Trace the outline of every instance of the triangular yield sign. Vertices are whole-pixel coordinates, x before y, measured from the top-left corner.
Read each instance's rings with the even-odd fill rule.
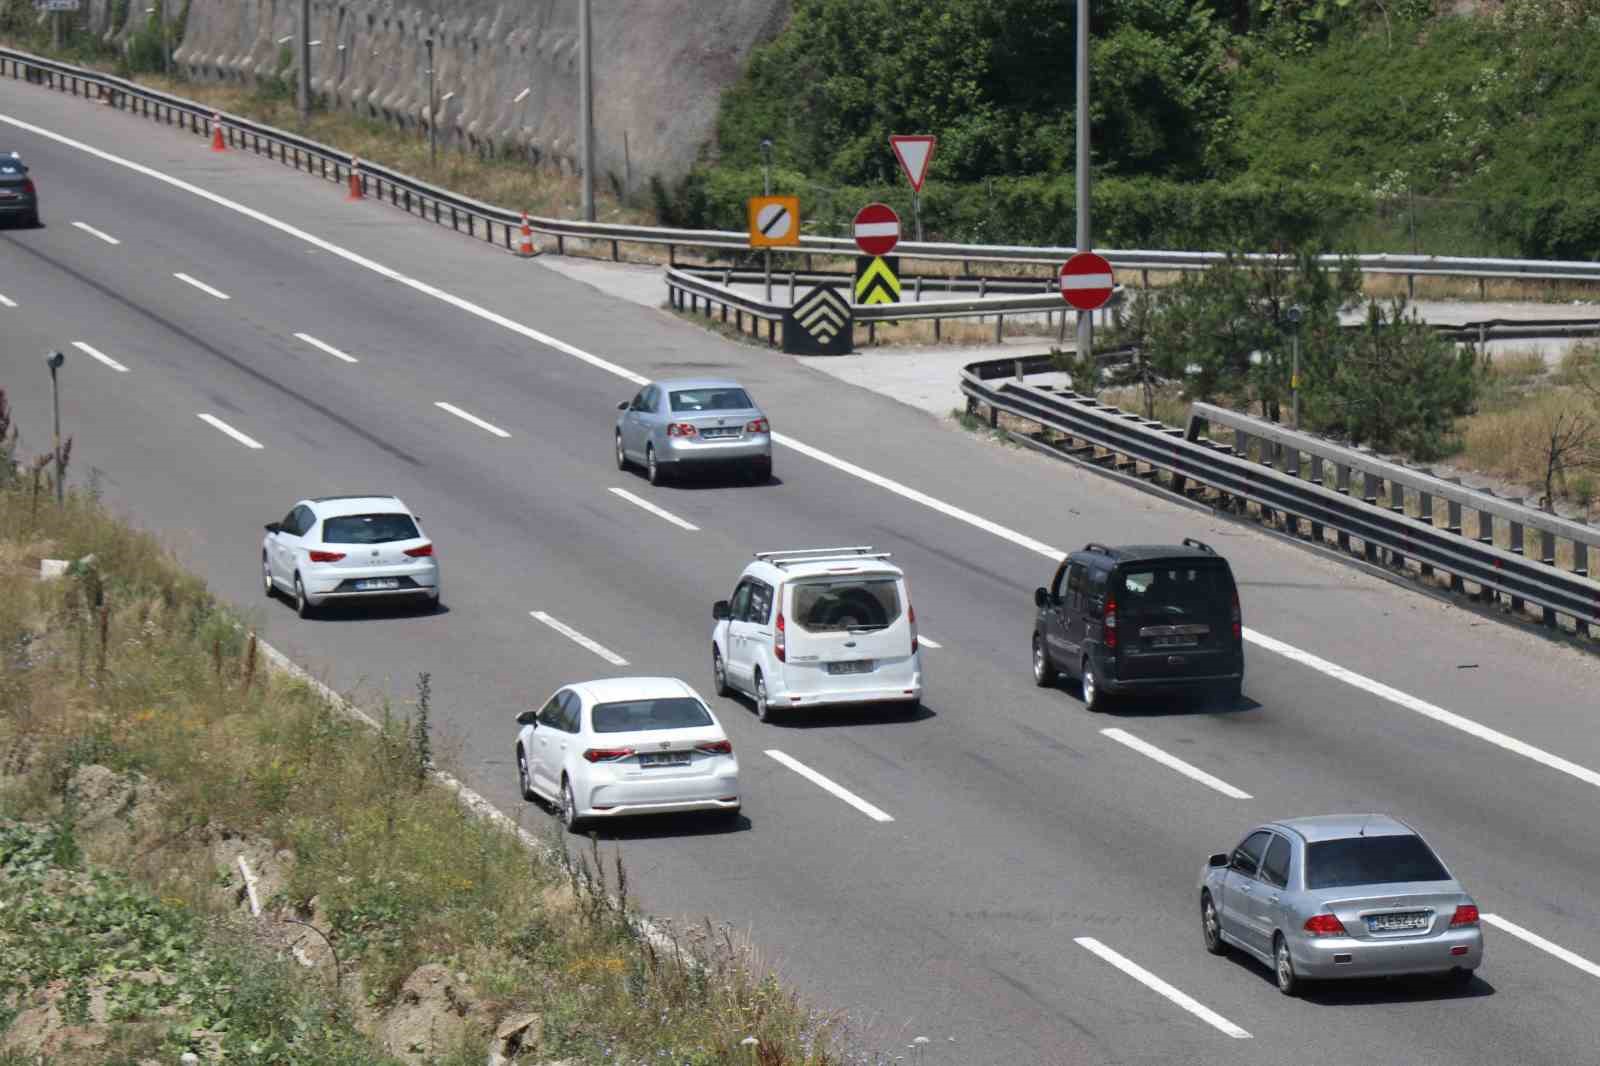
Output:
[[[891,145],[904,172],[915,190],[919,193],[925,181],[928,166],[938,139],[931,135],[890,135]]]

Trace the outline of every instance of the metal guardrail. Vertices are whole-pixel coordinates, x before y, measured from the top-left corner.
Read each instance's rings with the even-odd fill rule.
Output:
[[[76,93],[94,87],[97,96],[131,112],[186,127],[209,136],[213,109],[112,76],[12,49],[0,48],[0,76],[23,77]],[[1600,282],[1600,262],[1433,256],[1380,253],[1353,257],[1363,274],[1476,278],[1482,294],[1488,279]],[[399,206],[443,224],[447,215],[457,230],[464,224],[474,236],[481,224],[486,240],[496,244],[496,230],[509,249],[522,214],[485,204],[375,164],[361,164],[362,184]],[[610,243],[613,260],[619,257],[620,243],[666,247],[671,266],[680,247],[750,255],[747,235],[741,232],[680,229],[530,217],[533,230],[556,239],[557,253],[564,254],[567,239]],[[354,161],[349,154],[292,133],[229,114],[222,115],[230,141],[272,155],[326,178],[341,182]],[[1047,265],[1052,271],[1077,250],[1073,247],[974,245],[933,242],[901,242],[894,251],[901,259]],[[1227,258],[1222,252],[1096,249],[1118,269],[1148,272],[1201,271]],[[851,239],[806,235],[795,249],[773,249],[781,255],[799,255],[810,256],[854,257],[859,252]],[[1279,261],[1276,255],[1260,254],[1245,257],[1254,263]],[[1324,260],[1333,265],[1340,258],[1327,255]]]
[[[1155,422],[1073,392],[1004,379],[1014,370],[1012,359],[971,363],[962,373],[961,387],[971,412],[987,406],[992,427],[1002,413],[1039,425],[1043,432],[1029,441],[1055,453],[1119,471],[1192,498],[1213,498],[1216,506],[1236,511],[1253,504],[1268,522],[1280,515],[1288,533],[1349,551],[1354,540],[1367,560],[1400,569],[1414,561],[1426,576],[1436,571],[1450,576],[1452,588],[1463,591],[1475,585],[1480,598],[1507,598],[1514,611],[1529,605],[1542,609],[1545,625],[1554,626],[1565,616],[1580,633],[1600,624],[1600,586],[1586,577],[1589,539],[1573,540],[1574,569],[1558,569],[1553,546],[1536,561],[1523,555],[1520,542],[1508,547],[1460,535],[1456,510],[1442,529],[1430,523],[1378,504],[1383,483],[1418,484],[1417,472],[1398,468],[1364,473],[1360,497],[1351,496],[1350,475],[1359,454],[1335,460],[1313,454],[1311,478],[1298,477],[1204,439],[1190,439],[1187,430]],[[1334,487],[1325,486],[1320,476],[1326,464],[1336,467]],[[1516,530],[1543,517],[1523,508]],[[1451,499],[1433,485],[1432,497]]]
[[[734,324],[741,333],[745,332],[744,317],[750,315],[752,335],[759,336],[761,322],[767,323],[767,339],[769,346],[777,346],[778,331],[789,306],[772,303],[742,293],[730,287],[678,268],[669,267],[665,272],[670,305],[677,311],[699,313],[702,309],[707,318],[712,316],[714,306],[720,307],[722,323],[727,323],[730,309],[734,312]]]

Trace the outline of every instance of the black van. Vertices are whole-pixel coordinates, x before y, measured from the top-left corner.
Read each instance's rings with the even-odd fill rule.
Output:
[[[1142,545],[1111,547],[1093,542],[1070,554],[1055,573],[1051,587],[1035,590],[1037,613],[1032,645],[1034,678],[1039,687],[1049,687],[1061,672],[1081,678],[1084,704],[1089,711],[1103,710],[1109,697],[1137,690],[1205,686],[1231,707],[1241,696],[1243,669],[1241,615],[1237,589],[1229,564],[1208,545],[1187,537],[1181,546]]]

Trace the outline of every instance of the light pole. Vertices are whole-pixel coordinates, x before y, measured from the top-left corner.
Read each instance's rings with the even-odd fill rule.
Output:
[[[58,505],[64,501],[64,473],[61,440],[59,390],[57,373],[64,362],[64,354],[58,350],[48,354],[45,361],[51,373],[54,414],[54,450],[56,490]]]
[[[593,146],[592,53],[590,7],[590,0],[579,0],[580,72],[580,104],[579,127],[582,185],[582,211],[585,221],[595,221],[595,211],[593,169],[594,150]]]
[[[1303,309],[1296,305],[1287,309],[1285,316],[1291,330],[1292,356],[1291,386],[1293,427],[1296,431],[1300,428],[1298,387],[1299,383],[1299,331],[1303,316]]]
[[[1089,0],[1077,0],[1076,39],[1076,251],[1081,254],[1090,250],[1091,239],[1090,208],[1089,83],[1088,54],[1089,22]],[[1093,358],[1092,345],[1093,327],[1092,312],[1079,310],[1077,314],[1077,355],[1079,359]]]
[[[297,93],[297,103],[301,125],[308,123],[311,104],[310,73],[311,40],[310,35],[310,0],[301,0],[299,24],[299,69]]]
[[[760,144],[763,160],[764,184],[764,196],[771,196],[770,175],[771,158],[774,144],[770,138],[764,138]],[[764,269],[765,299],[769,304],[772,299],[771,254],[770,248],[764,248]]]
[[[437,108],[435,94],[434,39],[430,37],[425,40],[428,58],[428,122],[430,157],[430,167],[437,169],[436,139],[436,114]]]
[[[166,16],[166,0],[160,0],[159,6],[145,8],[145,14],[157,16],[160,25],[163,60],[162,69],[164,75],[170,76],[170,49]]]

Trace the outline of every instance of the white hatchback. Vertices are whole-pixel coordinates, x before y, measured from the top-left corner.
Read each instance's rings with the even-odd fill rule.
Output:
[[[434,545],[425,535],[416,517],[397,496],[367,496],[312,497],[298,502],[281,521],[266,524],[261,556],[264,591],[269,597],[280,591],[290,595],[301,618],[310,617],[322,604],[345,600],[410,598],[436,607],[440,594],[440,570]]]
[[[722,697],[736,690],[750,695],[760,719],[767,722],[790,711],[829,705],[887,703],[916,714],[924,690],[915,614],[902,570],[889,562],[889,555],[864,547],[762,552],[745,568],[731,598],[713,605],[712,663],[715,692]]]
[[[738,764],[730,741],[706,703],[682,680],[659,677],[597,679],[563,686],[539,709],[520,712],[515,754],[521,795],[528,801],[544,800],[556,806],[567,829],[576,830],[584,820],[708,810],[734,819],[740,811]]]

